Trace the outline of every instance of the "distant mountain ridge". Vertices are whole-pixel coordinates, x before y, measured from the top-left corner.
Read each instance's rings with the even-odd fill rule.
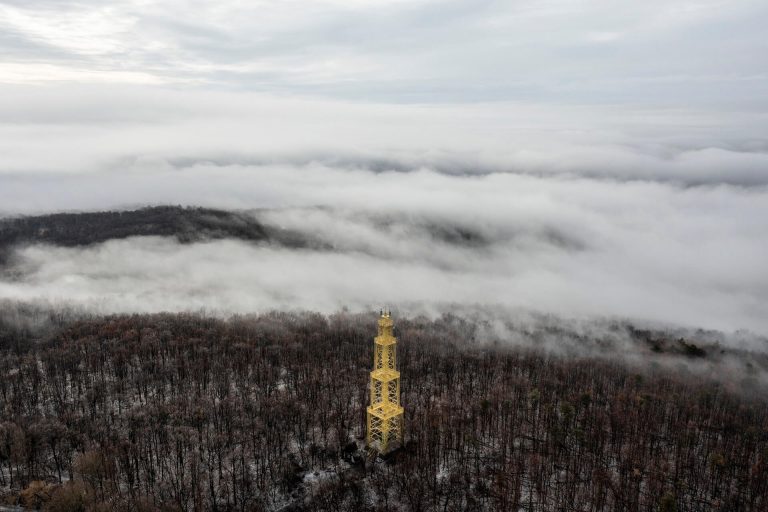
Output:
[[[189,243],[209,239],[232,238],[255,242],[272,242],[289,247],[302,247],[306,244],[301,235],[261,224],[254,216],[237,212],[198,207],[166,206],[155,206],[129,211],[107,211],[76,213],[61,213],[0,219],[0,263],[7,261],[12,246],[34,243],[46,243],[69,247],[91,245],[113,239],[121,239],[134,236],[160,236],[175,237],[180,243]]]

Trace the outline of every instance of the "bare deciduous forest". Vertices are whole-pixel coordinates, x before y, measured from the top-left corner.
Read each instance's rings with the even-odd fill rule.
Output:
[[[59,213],[46,215],[0,218],[0,266],[10,260],[15,247],[26,244],[43,243],[65,246],[81,246],[134,236],[163,236],[172,237],[183,243],[221,238],[231,238],[256,242],[267,242],[288,247],[302,247],[310,243],[297,234],[262,224],[252,215],[215,209],[173,206],[157,206],[128,211],[112,211],[69,213]]]
[[[362,444],[375,317],[342,313],[335,315],[274,313],[223,320],[188,314],[134,315],[74,321],[43,342],[6,343],[0,361],[0,481],[5,503],[53,511],[127,510],[440,511],[481,510],[572,511],[625,510],[629,511],[760,510],[768,509],[768,402],[725,383],[652,368],[631,368],[618,361],[556,356],[535,350],[487,344],[474,336],[473,325],[449,315],[434,321],[421,318],[397,320],[406,423],[406,446],[385,460],[368,458]]]

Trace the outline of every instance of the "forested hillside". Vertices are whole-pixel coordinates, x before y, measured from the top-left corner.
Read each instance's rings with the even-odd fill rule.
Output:
[[[396,325],[406,418],[406,446],[387,460],[366,461],[362,443],[375,316],[272,313],[223,321],[189,314],[111,317],[77,321],[42,342],[17,344],[0,356],[0,482],[5,502],[52,510],[282,510],[286,511],[635,510],[755,510],[768,509],[768,400],[741,388],[739,374],[714,381],[642,364],[632,367],[608,359],[566,358],[533,350],[485,343],[472,324],[449,315],[437,320],[399,319]],[[680,369],[697,354],[677,354]]]
[[[290,232],[261,224],[254,216],[235,212],[198,207],[158,206],[126,211],[111,211],[49,214],[36,216],[23,216],[0,219],[0,264],[7,259],[13,246],[34,243],[44,243],[65,246],[79,246],[135,236],[164,236],[173,237],[183,243],[215,238],[233,238],[256,242],[271,242],[290,247],[301,247],[306,242]]]

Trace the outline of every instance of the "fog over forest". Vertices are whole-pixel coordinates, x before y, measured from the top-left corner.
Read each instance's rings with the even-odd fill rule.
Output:
[[[647,0],[643,2],[541,0],[216,0],[0,0],[0,509],[64,512],[277,511],[285,512],[638,511],[768,511],[768,37],[768,4],[763,0]]]
[[[172,239],[138,238],[78,247],[20,246],[14,259],[15,268],[0,281],[1,297],[71,302],[105,312],[206,310],[233,313],[284,307],[332,312],[342,307],[360,309],[386,303],[426,312],[451,304],[507,306],[573,317],[617,317],[731,331],[745,329],[761,334],[768,332],[763,306],[768,298],[768,267],[761,263],[768,252],[768,199],[765,146],[766,116],[759,112],[638,108],[632,113],[611,106],[493,105],[366,105],[334,100],[281,99],[253,93],[149,90],[143,87],[119,87],[109,92],[75,85],[25,90],[6,85],[1,104],[4,160],[0,206],[6,217],[61,211],[128,209],[155,204],[197,205],[238,210],[271,227],[289,229],[312,243],[298,250],[272,244],[222,240],[180,246]]]
[[[575,6],[567,2],[450,2],[381,0],[259,3],[173,1],[159,6],[133,0],[107,2],[0,2],[0,158],[0,217],[79,211],[128,210],[154,205],[200,206],[235,211],[305,241],[300,246],[225,237],[179,245],[173,237],[104,240],[84,246],[60,247],[39,240],[18,246],[0,276],[0,298],[68,303],[102,312],[207,310],[216,314],[285,308],[330,311],[394,303],[415,314],[458,306],[518,309],[576,319],[609,318],[768,335],[764,311],[768,296],[768,122],[763,2],[650,2],[630,6],[595,0]]]

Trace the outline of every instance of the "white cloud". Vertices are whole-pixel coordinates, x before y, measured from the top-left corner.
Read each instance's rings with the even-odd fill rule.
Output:
[[[231,168],[203,167],[168,174],[155,188],[162,195],[171,190],[204,198],[201,202],[220,202],[224,188],[233,203],[295,207],[257,212],[262,222],[302,233],[325,249],[288,249],[227,240],[184,246],[165,239],[129,239],[87,248],[29,247],[18,252],[23,278],[0,281],[0,296],[24,299],[67,300],[108,311],[183,310],[205,308],[226,312],[243,312],[274,308],[303,308],[332,311],[344,306],[363,308],[381,301],[434,309],[445,303],[499,305],[573,316],[608,316],[728,330],[744,328],[768,334],[763,307],[768,299],[768,274],[762,261],[768,250],[768,192],[764,189],[744,189],[727,186],[684,188],[658,183],[622,182],[499,174],[460,177],[425,171],[407,173],[283,166],[252,169],[240,166]],[[99,188],[81,190],[84,198],[97,193]],[[138,195],[152,197],[152,186]],[[318,203],[331,208],[311,208]]]
[[[662,109],[509,103],[462,105],[389,105],[299,98],[248,93],[158,89],[151,87],[86,87],[75,86],[37,87],[0,87],[0,152],[3,156],[0,174],[15,174],[23,180],[35,173],[109,173],[110,177],[135,175],[140,182],[149,161],[184,166],[207,162],[239,164],[321,161],[365,166],[377,161],[401,170],[425,167],[460,173],[508,172],[583,175],[603,178],[675,181],[688,184],[706,183],[765,184],[768,178],[768,113],[696,109]],[[11,201],[4,209],[17,209]],[[61,207],[67,207],[65,190]]]
[[[152,74],[138,71],[127,71],[101,70],[85,67],[62,66],[54,64],[40,63],[0,63],[0,76],[5,84],[13,84],[34,85],[50,81],[61,82],[113,83],[122,84],[158,84],[168,83],[169,80]]]

